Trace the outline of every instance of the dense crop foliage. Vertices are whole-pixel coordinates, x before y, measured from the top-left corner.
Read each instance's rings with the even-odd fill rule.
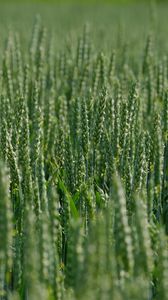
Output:
[[[101,51],[94,49],[88,26],[84,27],[75,47],[69,43],[59,52],[55,50],[55,38],[42,24],[41,19],[37,16],[33,29],[31,40],[27,51],[22,45],[19,34],[14,31],[10,31],[6,40],[0,72],[0,299],[5,300],[55,300],[93,300],[145,300],[149,299],[164,300],[168,299],[168,245],[167,241],[168,227],[168,57],[165,49],[159,49],[164,55],[158,55],[156,50],[155,19],[151,22],[151,29],[144,44],[144,49],[140,57],[133,54],[127,44],[123,42],[120,32],[114,37],[117,41],[115,49],[106,55]]]

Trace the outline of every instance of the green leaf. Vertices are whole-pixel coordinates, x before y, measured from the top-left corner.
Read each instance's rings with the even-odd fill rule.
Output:
[[[60,178],[59,180],[59,187],[61,190],[65,195],[69,202],[70,206],[70,210],[72,215],[75,220],[79,219],[79,214],[74,202],[73,198],[68,191],[64,183]]]

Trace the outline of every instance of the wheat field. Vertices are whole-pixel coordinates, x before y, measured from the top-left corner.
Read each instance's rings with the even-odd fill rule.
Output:
[[[116,300],[168,300],[168,96],[168,30],[166,26],[168,8],[167,4],[153,5],[81,5],[27,4],[0,4],[0,192],[0,300],[7,300]]]

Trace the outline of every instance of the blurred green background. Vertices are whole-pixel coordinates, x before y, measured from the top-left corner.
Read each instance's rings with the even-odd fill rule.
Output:
[[[56,49],[61,49],[66,44],[70,44],[76,46],[76,39],[81,33],[85,23],[89,23],[91,36],[93,42],[93,46],[98,50],[108,51],[117,47],[121,39],[127,50],[130,46],[133,54],[135,52],[136,57],[142,52],[146,39],[154,23],[157,42],[164,46],[158,48],[163,50],[168,49],[168,40],[164,38],[168,36],[167,22],[168,8],[167,1],[129,0],[82,0],[78,1],[74,0],[4,0],[0,0],[0,37],[1,41],[0,52],[10,31],[17,31],[20,35],[22,44],[28,47],[31,37],[35,17],[38,13],[41,17],[43,25],[47,28],[49,35],[53,35],[55,38]],[[129,35],[129,45],[127,41]],[[155,1],[156,5],[152,5]],[[118,41],[116,38],[118,35]]]
[[[70,3],[79,4],[122,4],[139,3],[137,4],[143,3],[147,3],[154,2],[158,3],[167,2],[167,0],[0,0],[0,3],[37,3],[56,3],[61,4],[65,3],[66,4]]]

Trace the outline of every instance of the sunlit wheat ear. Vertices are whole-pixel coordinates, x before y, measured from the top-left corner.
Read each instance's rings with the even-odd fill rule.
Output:
[[[40,262],[43,263],[43,260],[40,261],[41,257],[40,258],[40,253],[38,249],[38,245],[39,233],[36,229],[35,218],[32,208],[28,205],[25,209],[24,222],[24,227],[23,232],[25,237],[26,236],[27,237],[23,239],[23,275],[24,293],[25,295],[29,295],[34,300],[38,297],[45,299],[47,295],[46,292],[45,287],[40,280],[39,274],[40,270]],[[27,260],[27,255],[29,255],[30,260]],[[42,268],[42,274],[40,275],[43,275],[44,270]]]
[[[110,59],[108,74],[108,80],[109,80],[111,85],[112,85],[114,84],[115,76],[116,60],[116,51],[112,51],[112,53]]]
[[[15,48],[16,48],[15,50],[17,71],[18,85],[18,89],[21,95],[23,94],[23,86],[24,82],[23,69],[23,59],[21,51],[21,47],[19,34],[16,34],[15,37]]]
[[[146,203],[144,203],[143,199],[143,195],[139,195],[135,201],[135,224],[137,232],[138,243],[139,245],[137,251],[138,251],[137,258],[141,266],[142,270],[143,270],[150,276],[151,273],[153,269],[153,259],[151,245],[151,241],[149,229],[149,225],[147,215],[147,210]]]
[[[10,283],[10,273],[12,268],[13,258],[12,248],[13,236],[13,230],[12,209],[12,205],[10,197],[9,188],[10,180],[8,171],[5,165],[1,162],[0,163],[0,294],[2,298],[6,297],[8,286]]]
[[[165,223],[166,227],[166,232],[168,232],[168,224],[167,219],[168,205],[167,201],[168,189],[168,173],[167,175],[168,165],[167,156],[168,150],[168,146],[167,141],[164,148],[164,159],[163,172],[162,189],[161,202],[163,209],[163,222]]]
[[[87,156],[89,149],[89,136],[88,119],[88,113],[86,104],[86,100],[84,98],[82,102],[81,115],[82,113],[81,118],[81,127],[82,143],[83,153],[85,158],[87,158]]]
[[[168,92],[167,90],[164,94],[163,103],[163,109],[162,113],[163,121],[163,137],[165,142],[167,141],[168,135]]]
[[[6,94],[10,101],[12,102],[14,97],[14,88],[12,67],[13,63],[14,54],[13,52],[14,48],[13,40],[13,36],[12,32],[9,32],[8,37],[6,44],[6,47],[4,55],[3,64],[3,76],[5,79],[4,83],[6,87]]]
[[[159,238],[159,242],[158,247],[159,257],[157,267],[158,272],[159,276],[159,282],[158,280],[159,286],[159,297],[165,299],[167,299],[168,284],[166,279],[168,275],[168,255],[167,257],[168,249],[168,242],[167,237],[164,232],[163,230],[160,230],[158,238]]]
[[[2,95],[1,97],[1,110],[2,108],[1,113],[1,122],[0,131],[1,133],[0,138],[1,142],[0,151],[0,156],[3,161],[6,161],[7,155],[7,123],[5,109],[4,97]]]
[[[20,170],[21,170],[21,178],[22,184],[21,182],[23,192],[24,202],[32,203],[30,204],[33,205],[33,197],[32,182],[32,178],[30,162],[30,139],[29,122],[28,109],[26,104],[24,101],[23,108],[23,112],[21,124],[21,129],[19,139],[19,140],[18,161]]]
[[[117,262],[119,269],[127,271],[129,270],[132,271],[134,266],[133,253],[133,248],[131,235],[131,231],[130,227],[128,223],[128,219],[126,205],[126,200],[123,188],[121,184],[121,182],[118,176],[118,175],[114,177],[113,176],[112,189],[112,197],[114,202],[115,210],[115,232],[116,246],[115,244],[116,250],[116,254]]]
[[[160,62],[158,66],[157,77],[157,96],[161,99],[163,99],[164,92],[163,87],[163,82],[164,84],[163,78],[164,74],[163,76],[163,66],[161,62]]]
[[[144,53],[143,67],[143,71],[145,74],[148,70],[148,66],[149,68],[151,61],[152,63],[153,51],[153,38],[152,34],[149,34],[147,39]]]
[[[97,114],[95,122],[94,137],[93,135],[94,141],[94,145],[97,146],[100,142],[103,130],[105,117],[105,110],[107,99],[107,91],[104,87],[99,97],[99,100],[97,110]]]
[[[66,183],[70,191],[73,191],[74,185],[74,179],[75,181],[74,173],[74,169],[73,156],[72,145],[70,139],[71,138],[67,138],[65,142],[65,159],[64,164],[65,174],[66,172],[65,177]]]
[[[36,19],[34,23],[32,35],[30,46],[30,50],[29,48],[30,54],[32,65],[34,64],[34,67],[32,66],[34,69],[36,65],[36,63],[37,55],[39,39],[40,35],[41,27],[41,18],[38,14],[38,16],[36,16]]]
[[[136,148],[135,158],[134,165],[134,173],[133,184],[134,190],[138,190],[142,188],[146,183],[146,174],[147,164],[145,154],[144,134],[143,133],[139,135],[139,140],[141,140],[141,143],[138,144]]]

